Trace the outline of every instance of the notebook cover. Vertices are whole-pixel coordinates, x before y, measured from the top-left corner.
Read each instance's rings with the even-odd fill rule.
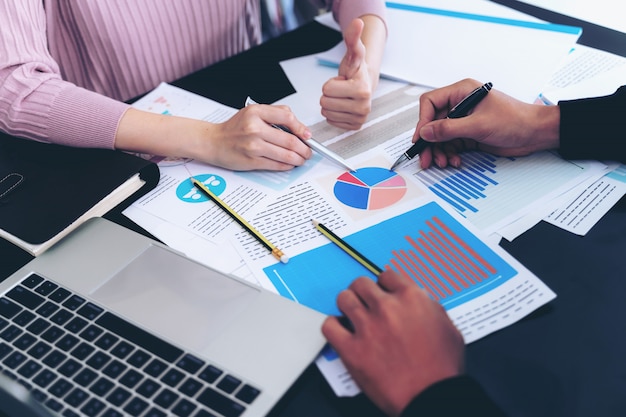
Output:
[[[6,178],[5,182],[0,182],[0,228],[24,241],[33,244],[40,244],[54,237],[110,193],[138,172],[146,183],[122,204],[129,204],[156,186],[159,179],[159,171],[156,164],[133,155],[119,151],[100,149],[76,148],[44,143],[17,138],[0,133],[0,181]]]

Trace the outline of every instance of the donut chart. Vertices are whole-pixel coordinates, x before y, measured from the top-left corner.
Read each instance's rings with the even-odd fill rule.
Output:
[[[372,167],[365,167],[352,172],[347,172],[338,177],[334,187],[334,194],[339,201],[350,207],[365,210],[374,210],[387,207],[401,200],[407,191],[406,182],[400,175],[388,169]]]

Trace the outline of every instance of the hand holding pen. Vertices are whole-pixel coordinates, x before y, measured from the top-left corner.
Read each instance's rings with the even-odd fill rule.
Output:
[[[464,117],[483,99],[487,96],[492,87],[492,82],[487,83],[474,89],[449,111],[447,115],[447,119],[452,119]],[[392,171],[406,161],[413,159],[428,147],[430,143],[419,136],[419,122],[414,135],[418,137],[413,145],[397,159],[390,169]],[[422,119],[423,113],[422,109],[424,102],[428,102],[428,93],[424,95],[420,101],[420,122]],[[435,110],[440,109],[435,103]]]
[[[419,136],[431,144],[420,155],[419,161],[421,169],[427,169],[433,163],[442,168],[448,166],[461,167],[461,153],[476,150],[506,157],[515,157],[527,155],[540,150],[559,148],[559,137],[560,115],[559,106],[551,106],[522,102],[494,88],[466,117],[451,119],[445,117],[452,105],[482,84],[469,78],[450,85],[423,94],[420,99],[420,117],[416,129],[414,140]]]
[[[343,158],[312,138],[303,139],[299,137],[287,127],[283,125],[275,124],[270,124],[270,126],[277,129],[295,136],[302,140],[302,142],[321,155],[331,161],[343,167],[349,171],[356,171]],[[252,104],[259,104],[249,97],[247,97],[245,104],[246,107]]]

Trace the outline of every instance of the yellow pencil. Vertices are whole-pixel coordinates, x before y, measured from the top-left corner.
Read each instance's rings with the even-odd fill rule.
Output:
[[[215,203],[232,218],[236,221],[258,241],[266,247],[271,253],[275,257],[280,261],[284,263],[287,263],[289,259],[280,249],[275,246],[243,218],[230,207],[216,195],[203,183],[193,177],[190,177],[191,183],[205,195]]]
[[[370,271],[377,276],[384,271],[376,265],[371,261],[355,249],[346,242],[317,220],[313,219],[313,223],[317,229],[334,243],[347,253],[354,259]]]

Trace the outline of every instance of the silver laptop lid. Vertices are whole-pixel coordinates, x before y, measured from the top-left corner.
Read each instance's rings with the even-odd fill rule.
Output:
[[[258,388],[261,393],[242,416],[265,415],[317,355],[325,343],[320,331],[323,315],[270,292],[197,263],[143,236],[103,219],[92,219],[54,247],[32,261],[0,284],[0,296],[34,272],[47,280],[61,285],[142,330],[210,364],[214,364],[225,372]],[[196,398],[196,405],[202,407],[201,401]],[[169,369],[177,369],[174,363]]]

